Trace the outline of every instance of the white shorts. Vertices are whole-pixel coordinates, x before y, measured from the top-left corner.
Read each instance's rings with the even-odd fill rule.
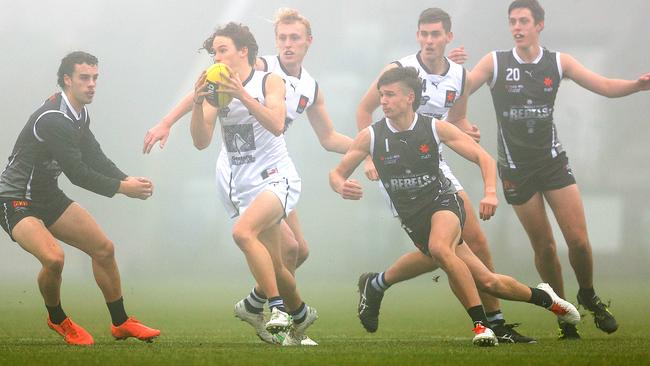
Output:
[[[235,218],[241,215],[251,204],[259,194],[265,191],[271,191],[278,197],[284,209],[285,217],[294,210],[298,202],[301,191],[301,180],[291,160],[287,158],[277,166],[261,169],[258,181],[253,186],[247,182],[234,182],[228,159],[226,154],[220,154],[216,167],[216,172],[217,188],[220,200],[231,218]]]
[[[457,191],[462,191],[463,187],[462,186],[458,180],[453,174],[450,168],[442,156],[439,162],[439,167],[442,172],[443,172],[444,176],[448,178],[454,186]]]

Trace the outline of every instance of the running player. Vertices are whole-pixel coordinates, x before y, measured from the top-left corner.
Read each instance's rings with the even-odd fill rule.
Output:
[[[91,257],[94,277],[106,301],[112,319],[111,332],[116,339],[132,337],[148,341],[158,336],[161,331],[147,327],[134,318],[127,315],[124,307],[119,273],[114,254],[114,245],[87,211],[67,197],[58,187],[57,179],[62,171],[73,184],[107,197],[120,193],[132,198],[147,199],[153,194],[153,183],[145,178],[127,176],[105,156],[89,127],[90,119],[86,105],[93,101],[98,75],[98,61],[96,57],[85,52],[77,51],[64,56],[58,70],[58,84],[63,91],[51,96],[32,114],[17,140],[7,165],[0,177],[0,224],[15,242],[41,262],[42,267],[37,280],[48,314],[47,325],[72,345],[92,345],[94,341],[91,335],[67,316],[61,305],[60,292],[64,262],[64,253],[57,239],[83,251]]]
[[[510,31],[516,44],[512,50],[492,52],[483,57],[470,74],[470,93],[487,83],[490,87],[498,125],[498,168],[507,202],[512,205],[531,242],[535,255],[535,265],[543,281],[547,282],[564,298],[564,288],[560,263],[556,251],[556,245],[544,206],[544,199],[550,205],[568,246],[569,258],[579,285],[578,302],[593,314],[596,326],[607,333],[616,332],[618,325],[613,315],[596,294],[593,285],[593,263],[591,246],[588,237],[582,200],[566,154],[559,140],[553,119],[554,104],[559,85],[563,78],[571,79],[584,88],[607,97],[621,97],[650,88],[650,74],[643,75],[636,80],[608,79],[586,68],[570,55],[547,50],[540,46],[540,34],[544,27],[544,10],[537,0],[516,0],[510,4],[508,11]],[[574,325],[560,322],[560,339],[578,339],[579,335]]]
[[[248,27],[231,22],[218,30],[204,42],[204,48],[213,55],[215,63],[223,63],[229,67],[230,75],[223,75],[226,81],[220,85],[220,91],[229,94],[234,98],[228,106],[216,108],[204,100],[208,93],[205,71],[198,79],[195,89],[190,130],[195,147],[201,151],[211,143],[218,116],[224,142],[217,162],[217,176],[219,193],[231,218],[238,218],[233,227],[233,238],[244,254],[253,275],[262,291],[268,298],[271,315],[264,328],[272,334],[290,330],[283,342],[289,345],[300,345],[305,331],[317,318],[316,310],[306,305],[298,294],[294,275],[284,264],[282,258],[282,232],[290,229],[284,219],[297,205],[301,187],[301,181],[288,154],[283,136],[286,114],[284,82],[279,76],[254,69],[258,46]]]
[[[464,205],[454,185],[440,169],[439,144],[444,143],[465,158],[479,165],[484,181],[484,196],[480,203],[480,217],[486,221],[494,215],[497,206],[496,189],[496,169],[494,160],[474,141],[451,124],[416,113],[422,96],[421,80],[416,69],[408,67],[390,69],[382,74],[377,83],[381,104],[385,117],[359,133],[350,149],[341,162],[330,174],[330,186],[345,199],[361,199],[362,188],[357,181],[348,179],[359,164],[369,155],[373,159],[381,182],[384,186],[405,230],[419,250],[419,262],[427,261],[432,268],[441,267],[448,276],[451,289],[468,313],[474,324],[474,335],[473,343],[482,346],[493,346],[498,344],[497,338],[490,329],[474,280],[485,292],[512,300],[527,301],[546,308],[573,324],[580,320],[580,316],[574,306],[558,297],[548,284],[541,284],[536,288],[530,288],[507,276],[493,274],[475,255],[461,239],[461,232],[465,219]],[[367,274],[361,277],[360,285],[367,288],[374,286]],[[359,306],[362,311],[367,302],[363,297]]]
[[[468,94],[466,90],[466,72],[463,67],[444,56],[446,47],[453,39],[450,16],[440,8],[428,8],[419,15],[416,37],[421,49],[418,53],[405,57],[386,66],[382,72],[395,68],[409,66],[415,68],[423,81],[422,88],[423,97],[418,107],[417,113],[427,116],[451,122],[463,129],[478,142],[480,135],[476,126],[471,126],[466,116]],[[377,331],[379,310],[384,291],[391,285],[410,279],[435,269],[427,259],[422,257],[417,250],[402,256],[385,271],[378,274],[369,280],[379,281],[383,285],[367,288],[371,293],[363,293],[360,286],[360,295],[369,301],[358,315],[364,327],[370,332]],[[442,149],[439,153],[441,168],[446,177],[453,183],[464,203],[467,217],[462,234],[463,239],[482,262],[493,272],[494,268],[486,237],[473,210],[469,197],[442,157]],[[488,319],[493,330],[502,343],[535,343],[534,339],[523,335],[513,329],[515,325],[506,323],[500,308],[499,300],[488,294],[480,292],[482,302],[486,308]],[[373,111],[380,105],[379,94],[375,80],[361,101],[357,111],[357,124],[360,130],[370,125]],[[372,180],[378,180],[378,175],[371,159],[366,159],[365,169],[367,177]]]
[[[285,132],[296,119],[305,112],[312,127],[321,145],[325,150],[345,154],[351,142],[350,138],[337,132],[326,109],[324,95],[317,82],[302,65],[313,39],[310,22],[295,9],[283,8],[278,10],[275,20],[275,37],[278,54],[258,57],[255,66],[257,70],[273,72],[281,77],[285,81],[287,114],[285,122]],[[289,213],[285,220],[291,230],[283,232],[283,251],[285,266],[293,273],[307,259],[309,252],[308,245],[302,231],[296,209]],[[267,298],[259,286],[256,286],[247,297],[235,304],[235,315],[255,328],[257,335],[263,340],[269,343],[279,343],[282,339],[275,338],[265,330],[265,322],[262,311]],[[192,93],[185,98],[160,122],[149,130],[145,136],[143,152],[148,154],[156,142],[160,141],[160,148],[164,147],[172,126],[192,108]],[[301,343],[303,345],[315,345],[314,341],[305,336]]]

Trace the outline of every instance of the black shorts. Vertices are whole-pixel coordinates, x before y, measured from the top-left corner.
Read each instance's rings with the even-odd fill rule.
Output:
[[[59,191],[46,200],[33,201],[27,200],[0,198],[0,224],[4,230],[8,233],[11,239],[15,241],[11,233],[13,229],[23,218],[30,217],[35,217],[43,221],[44,225],[47,227],[51,226],[73,202],[71,199],[66,196],[63,192]]]
[[[498,168],[504,194],[507,202],[512,205],[520,205],[525,203],[536,193],[563,188],[576,183],[576,181],[570,168],[566,154],[563,152],[549,162],[541,166],[535,168],[513,169],[499,165]]]
[[[442,194],[435,200],[433,204],[426,208],[426,210],[412,219],[407,221],[402,221],[402,227],[410,237],[416,247],[427,256],[430,256],[428,246],[431,229],[431,220],[432,216],[435,212],[444,210],[453,212],[459,219],[461,227],[461,232],[464,225],[466,214],[462,198],[456,193],[452,194]],[[458,243],[462,243],[462,238]]]

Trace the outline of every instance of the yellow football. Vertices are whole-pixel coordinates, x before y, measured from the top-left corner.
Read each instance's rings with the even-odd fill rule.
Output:
[[[218,83],[223,81],[223,74],[229,76],[230,74],[227,67],[222,63],[215,63],[206,70],[206,78],[208,85],[208,90],[209,94],[206,96],[206,100],[212,105],[218,108],[227,106],[233,99],[230,95],[219,91],[220,86]]]

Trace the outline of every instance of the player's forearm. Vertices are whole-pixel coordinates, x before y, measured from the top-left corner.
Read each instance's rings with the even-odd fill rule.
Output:
[[[478,155],[478,164],[480,167],[483,180],[484,184],[484,193],[487,197],[487,195],[496,193],[496,163],[494,159],[488,154],[484,152]]]
[[[641,91],[640,84],[635,80],[608,79],[604,84],[600,91],[597,91],[597,93],[610,98],[615,98],[622,97]]]
[[[192,92],[185,96],[161,121],[159,124],[167,128],[171,128],[174,124],[184,116],[192,111],[193,103],[193,99],[194,93]]]
[[[242,103],[263,127],[276,136],[280,136],[285,130],[285,122],[286,108],[283,104],[274,108],[270,108],[262,104],[248,94],[241,99]]]
[[[349,137],[335,131],[333,131],[323,138],[319,138],[319,142],[324,149],[330,152],[334,152],[344,154],[347,152],[351,145],[353,140]]]
[[[339,194],[341,194],[343,184],[347,178],[343,175],[341,173],[338,169],[334,169],[330,171],[329,176],[329,180],[330,186],[332,190]]]
[[[360,131],[367,127],[371,125],[372,121],[372,111],[367,108],[363,103],[358,107],[356,115],[357,129]]]
[[[203,107],[202,103],[193,103],[193,108],[191,121],[190,126],[190,131],[194,145],[199,151],[208,147],[211,141],[212,137],[212,130],[207,122],[205,121],[204,116]]]

